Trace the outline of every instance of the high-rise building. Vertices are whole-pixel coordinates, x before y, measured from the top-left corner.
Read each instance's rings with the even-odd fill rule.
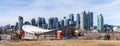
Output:
[[[54,29],[59,28],[59,22],[57,17],[54,17],[53,20],[53,27]]]
[[[48,29],[53,29],[53,17],[52,17],[48,19]]]
[[[64,20],[60,20],[60,27],[63,27],[64,25]]]
[[[40,17],[38,17],[37,23],[37,27],[42,27],[42,18]]]
[[[74,24],[74,14],[69,14],[69,18],[70,24]]]
[[[54,29],[59,28],[59,22],[57,17],[52,17],[48,19],[48,29]]]
[[[23,22],[23,18],[24,17],[20,16],[18,18],[19,23],[18,21],[18,28],[20,32],[22,30]]]
[[[42,17],[42,28],[46,29],[47,27],[47,26],[45,18]]]
[[[64,22],[64,26],[66,26],[70,24],[70,19],[65,19]]]
[[[70,24],[70,19],[66,19],[66,17],[64,17],[64,26],[66,26]]]
[[[91,12],[86,13],[86,11],[83,12],[80,14],[80,27],[81,29],[90,30],[91,27],[93,27],[93,13]],[[79,17],[78,17],[79,18]],[[79,19],[78,19],[79,20]]]
[[[76,25],[76,29],[80,29],[80,14],[77,14]]]
[[[34,17],[31,21],[31,25],[36,26],[36,21]]]
[[[87,17],[88,23],[87,21],[88,25],[88,31],[92,26],[93,28],[93,12],[89,12],[87,13]]]
[[[91,12],[90,15],[90,20],[89,18],[90,22],[90,27],[93,27],[94,22],[93,19],[93,12]]]
[[[87,30],[88,28],[88,20],[87,16],[86,11],[85,11],[81,13],[80,16],[80,28],[83,29]]]
[[[103,29],[104,19],[102,15],[102,14],[98,15],[97,16],[97,30],[102,31],[103,31]]]
[[[46,24],[46,22],[45,18],[42,17],[42,24]]]

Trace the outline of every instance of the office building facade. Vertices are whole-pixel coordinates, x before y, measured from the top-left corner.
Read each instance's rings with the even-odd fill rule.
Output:
[[[48,19],[48,29],[53,29],[53,17],[52,17]]]
[[[87,15],[87,20],[88,18],[87,24],[88,22],[88,29],[87,27],[88,31],[92,26],[93,28],[93,12],[88,12]]]
[[[64,26],[66,26],[70,24],[70,19],[64,19]]]
[[[90,30],[91,27],[93,27],[93,12],[87,12],[85,11],[81,13],[80,16],[80,29]],[[79,20],[78,19],[78,21],[79,21]],[[78,24],[79,24],[79,23],[78,22]]]
[[[60,27],[63,27],[64,25],[64,20],[60,20],[59,24],[60,22]]]
[[[31,25],[36,26],[36,21],[34,17],[31,21]]]
[[[24,17],[20,16],[18,18],[19,23],[18,21],[18,30],[21,31],[22,30],[23,22],[23,18]]]
[[[69,14],[69,22],[70,24],[74,24],[74,14]]]
[[[38,17],[37,23],[37,27],[42,27],[42,18],[40,17]]]
[[[45,18],[42,17],[42,28],[46,29],[47,28],[47,24]]]
[[[103,29],[104,19],[102,15],[102,14],[98,15],[97,16],[97,30],[102,31],[103,31]]]
[[[59,28],[59,22],[57,17],[54,17],[53,20],[53,29]]]
[[[79,30],[80,28],[80,14],[78,12],[76,22],[76,29]]]
[[[80,16],[80,28],[83,29],[88,29],[88,21],[86,11],[85,11],[81,13]]]

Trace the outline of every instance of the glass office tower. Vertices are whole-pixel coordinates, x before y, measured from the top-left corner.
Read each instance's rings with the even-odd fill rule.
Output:
[[[18,30],[21,31],[22,30],[23,22],[23,18],[24,17],[20,16],[18,18],[19,23],[18,21]]]
[[[97,16],[97,30],[102,31],[103,31],[103,29],[104,19],[102,15],[102,14],[98,15]]]

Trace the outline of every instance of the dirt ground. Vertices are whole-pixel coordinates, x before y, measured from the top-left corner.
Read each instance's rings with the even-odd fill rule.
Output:
[[[13,42],[0,42],[0,46],[120,46],[120,41],[116,41],[102,40],[40,40],[38,41],[27,41]]]

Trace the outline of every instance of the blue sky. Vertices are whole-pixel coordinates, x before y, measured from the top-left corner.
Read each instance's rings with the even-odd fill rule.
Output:
[[[105,24],[120,25],[120,21],[119,23],[120,17],[120,0],[0,0],[0,25],[13,24],[14,26],[15,22],[19,21],[18,20],[18,16],[23,16],[25,21],[28,21],[32,19],[32,18],[36,18],[37,20],[37,17],[43,17],[47,18],[52,17],[58,17],[59,19],[63,19],[63,16],[68,16],[70,12],[71,13],[74,13],[75,15],[75,20],[76,18],[76,14],[79,13],[80,13],[85,10],[88,11],[94,12],[94,24],[95,26],[97,22],[96,21],[96,16],[100,14],[103,14],[104,18]]]

